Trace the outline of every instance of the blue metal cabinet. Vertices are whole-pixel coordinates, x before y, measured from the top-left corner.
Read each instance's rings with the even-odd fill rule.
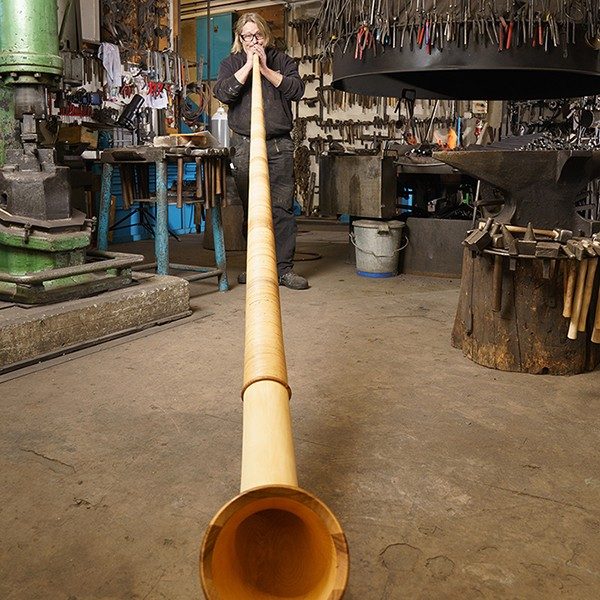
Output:
[[[225,13],[210,17],[210,80],[217,79],[220,62],[230,53],[233,42],[233,13]],[[202,76],[203,80],[207,80],[207,38],[209,33],[207,30],[207,21],[206,17],[198,17],[196,23],[196,50],[197,60],[203,60],[203,72]]]

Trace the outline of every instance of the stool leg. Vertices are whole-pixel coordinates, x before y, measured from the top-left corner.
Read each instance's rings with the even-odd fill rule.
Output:
[[[166,276],[169,272],[168,224],[167,185],[167,166],[166,161],[156,161],[156,217],[155,240],[155,253],[157,264],[157,274]]]
[[[214,205],[211,211],[215,252],[215,256],[217,267],[223,272],[218,277],[219,289],[221,292],[228,291],[229,287],[226,270],[226,256],[222,223],[221,204],[220,200],[217,200]]]
[[[113,168],[113,164],[104,163],[102,171],[101,194],[100,200],[99,215],[97,238],[97,248],[101,251],[106,251],[108,246],[108,237],[111,195],[111,187]]]

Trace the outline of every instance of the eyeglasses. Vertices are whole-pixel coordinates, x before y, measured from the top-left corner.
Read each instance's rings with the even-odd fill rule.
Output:
[[[247,42],[251,42],[254,38],[257,42],[263,40],[264,36],[260,33],[256,33],[254,34],[241,34],[240,37],[243,41]]]

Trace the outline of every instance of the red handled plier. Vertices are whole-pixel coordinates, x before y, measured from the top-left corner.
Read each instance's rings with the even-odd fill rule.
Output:
[[[367,48],[374,48],[375,39],[372,33],[369,29],[368,25],[364,24],[358,29],[356,44],[354,58],[357,59],[362,60],[364,51]]]

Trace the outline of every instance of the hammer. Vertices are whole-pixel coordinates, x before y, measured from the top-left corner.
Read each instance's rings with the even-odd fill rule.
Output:
[[[586,276],[588,265],[588,260],[583,260],[579,263],[577,275],[577,281],[575,291],[574,301],[571,314],[571,319],[567,337],[573,340],[577,338],[579,319],[581,312],[583,301],[584,290],[586,281]]]
[[[470,250],[475,253],[479,253],[492,243],[492,239],[489,231],[493,223],[493,218],[488,218],[485,224],[480,224],[478,228],[470,232],[462,243]]]
[[[584,291],[582,309],[579,317],[578,328],[578,332],[585,332],[587,317],[591,300],[591,299],[598,260],[597,256],[588,260],[588,266]]]
[[[502,300],[503,258],[501,255],[496,254],[494,257],[494,262],[492,282],[492,312],[501,312]],[[504,244],[504,239],[502,234],[497,233],[500,228],[500,224],[494,223],[490,231],[492,239],[492,244],[494,248],[502,248]]]
[[[577,269],[577,263],[573,260],[567,260],[566,282],[563,306],[563,317],[568,318],[572,316],[573,299],[575,288]]]
[[[505,225],[502,225],[502,231],[504,247],[507,251],[510,257],[509,262],[509,270],[514,272],[516,269],[516,263],[518,255],[518,250],[516,245],[516,241],[514,237],[511,232],[507,229]]]
[[[595,317],[592,334],[591,339],[592,343],[600,343],[600,297],[597,302],[596,309]]]
[[[562,229],[541,229],[533,228],[532,230],[534,235],[551,238],[558,242],[564,243],[573,237],[573,231]],[[528,227],[517,226],[513,225],[503,225],[512,233],[527,233]],[[483,227],[480,223],[480,229]]]
[[[595,316],[591,339],[592,343],[600,343],[600,296],[597,301]],[[592,245],[597,254],[599,249],[598,246],[598,242],[600,242],[600,234],[594,234],[592,237]]]

